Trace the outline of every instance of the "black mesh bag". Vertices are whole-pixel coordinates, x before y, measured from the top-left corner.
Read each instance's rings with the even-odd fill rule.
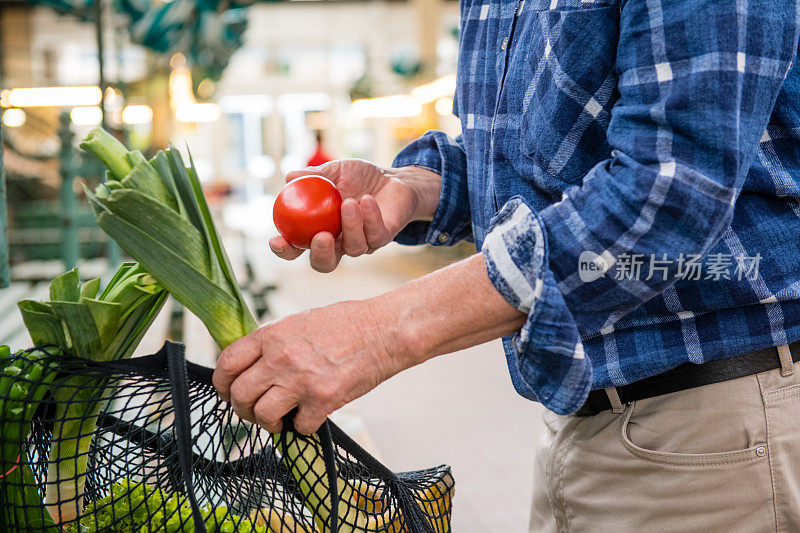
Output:
[[[156,355],[103,364],[59,355],[58,350],[34,349],[4,359],[0,373],[0,515],[2,531],[93,532],[97,531],[142,532],[202,531],[215,532],[320,533],[335,532],[442,533],[449,532],[454,483],[448,466],[395,475],[328,420],[316,435],[306,438],[287,429],[277,436],[238,418],[227,403],[220,400],[211,384],[212,369],[185,362],[183,345],[168,342]]]

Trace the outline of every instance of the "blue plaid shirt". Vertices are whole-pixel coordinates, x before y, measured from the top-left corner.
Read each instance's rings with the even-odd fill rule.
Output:
[[[796,62],[800,8],[789,0],[462,0],[460,52],[455,110],[464,132],[457,140],[433,130],[402,150],[393,166],[417,165],[443,175],[440,203],[432,222],[412,222],[396,239],[399,243],[446,245],[470,238],[484,254],[490,279],[508,301],[529,316],[520,332],[503,340],[513,385],[520,394],[562,414],[574,411],[584,402],[589,390],[631,383],[689,361],[699,363],[800,340],[800,67]]]

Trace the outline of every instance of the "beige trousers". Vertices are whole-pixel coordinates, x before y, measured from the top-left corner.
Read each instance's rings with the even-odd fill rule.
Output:
[[[609,410],[590,417],[560,416],[548,411],[544,416],[546,427],[537,445],[534,490],[530,528],[531,533],[570,532],[800,532],[800,364],[787,364],[786,368],[627,404],[618,414]]]

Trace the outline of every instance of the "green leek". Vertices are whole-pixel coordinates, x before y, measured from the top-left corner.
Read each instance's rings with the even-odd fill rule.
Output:
[[[109,361],[130,357],[163,305],[168,293],[137,263],[124,263],[100,294],[100,279],[93,279],[81,285],[77,269],[62,274],[50,283],[50,301],[22,300],[18,306],[35,346],[54,345],[61,353],[97,361]],[[64,378],[54,390],[55,411],[52,443],[49,454],[45,502],[51,515],[60,523],[70,522],[79,516],[85,486],[88,457],[98,415],[107,395],[105,380],[78,376]]]
[[[257,324],[243,297],[214,224],[193,165],[187,168],[176,149],[161,151],[149,162],[137,151],[128,152],[123,145],[101,128],[92,131],[80,146],[97,156],[109,169],[109,181],[98,186],[95,192],[86,191],[100,227],[162,284],[179,301],[201,319],[218,345],[223,348],[255,329]]]

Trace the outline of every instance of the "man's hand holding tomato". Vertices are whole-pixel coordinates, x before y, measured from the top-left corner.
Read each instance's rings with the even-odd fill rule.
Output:
[[[392,291],[367,300],[348,301],[299,313],[264,325],[256,331],[232,344],[221,354],[214,376],[214,385],[240,416],[272,431],[281,430],[283,417],[297,406],[295,429],[306,434],[316,431],[330,413],[363,394],[395,374],[435,356],[473,346],[515,331],[523,324],[525,316],[508,304],[492,285],[486,273],[482,253],[408,283]],[[431,220],[439,200],[441,176],[416,166],[389,170],[362,160],[351,159],[331,162],[287,175],[287,182],[314,173],[333,181],[344,200],[341,205],[342,234],[337,238],[329,232],[316,233],[310,244],[310,262],[315,271],[333,272],[343,255],[358,256],[385,246],[412,220]],[[289,261],[298,258],[305,250],[290,245],[282,236],[271,238],[269,245],[275,254]]]
[[[431,220],[437,204],[442,177],[430,171],[415,166],[398,169],[383,168],[358,158],[328,162],[321,166],[289,173],[286,179],[290,181],[309,175],[321,175],[334,183],[344,200],[341,206],[342,235],[338,238],[327,232],[318,233],[310,244],[310,264],[315,270],[328,273],[335,269],[343,255],[355,257],[372,252],[390,242],[411,220]],[[268,242],[275,255],[288,260],[293,260],[300,256],[304,250],[293,246],[280,236],[275,236]]]

